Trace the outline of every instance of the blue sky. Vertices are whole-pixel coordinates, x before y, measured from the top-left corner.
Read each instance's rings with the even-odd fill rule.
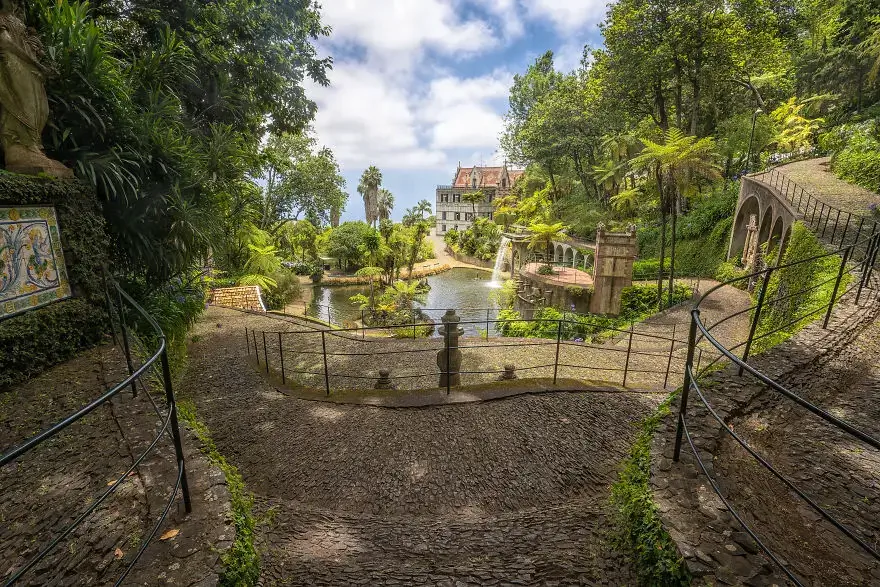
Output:
[[[607,0],[322,0],[322,20],[334,29],[329,39],[320,41],[319,52],[335,58],[328,88],[310,85],[306,89],[319,108],[314,127],[319,143],[331,147],[339,160],[350,196],[343,220],[364,219],[363,203],[356,189],[361,172],[372,163],[383,171],[383,186],[395,194],[394,218],[399,220],[404,210],[423,198],[433,202],[435,185],[451,183],[457,165],[500,164],[504,158],[497,145],[513,74],[523,72],[544,50],[554,50],[558,69],[575,69],[585,44],[598,47],[602,40],[597,25],[604,17]]]

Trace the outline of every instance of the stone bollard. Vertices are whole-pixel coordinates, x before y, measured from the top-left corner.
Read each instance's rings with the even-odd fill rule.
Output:
[[[501,375],[500,378],[501,381],[512,380],[517,379],[517,376],[515,372],[515,365],[511,364],[504,364],[504,371]]]
[[[461,319],[456,315],[455,310],[449,309],[441,319],[443,325],[439,331],[444,340],[444,348],[437,354],[437,364],[441,372],[439,382],[439,387],[456,386],[461,385],[461,376],[459,372],[461,367],[462,354],[459,348],[459,338],[463,333],[463,329],[458,326]],[[447,371],[449,380],[447,381]]]
[[[379,369],[379,377],[375,385],[375,389],[380,390],[384,390],[395,389],[392,381],[390,378],[390,370],[384,369]]]

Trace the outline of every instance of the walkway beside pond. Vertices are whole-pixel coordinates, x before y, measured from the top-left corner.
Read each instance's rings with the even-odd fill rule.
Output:
[[[190,364],[180,392],[196,403],[199,417],[207,424],[220,452],[241,471],[249,490],[256,494],[257,515],[267,514],[273,522],[256,527],[265,584],[307,585],[516,584],[529,585],[636,584],[628,563],[610,549],[608,489],[637,432],[639,422],[656,408],[665,393],[551,393],[476,404],[406,409],[331,404],[285,397],[243,360],[243,333],[229,315],[212,308],[196,328],[197,340],[190,347]]]

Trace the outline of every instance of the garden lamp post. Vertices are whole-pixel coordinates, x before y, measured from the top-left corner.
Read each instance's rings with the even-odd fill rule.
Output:
[[[755,132],[757,116],[763,112],[763,110],[759,108],[753,113],[751,130],[748,149],[747,157],[745,167],[745,173],[749,173],[751,166],[751,161],[753,141]]]

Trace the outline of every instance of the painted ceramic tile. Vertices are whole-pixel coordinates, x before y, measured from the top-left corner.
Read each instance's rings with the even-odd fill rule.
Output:
[[[0,207],[0,319],[71,296],[71,292],[66,273],[55,210],[50,207]]]

